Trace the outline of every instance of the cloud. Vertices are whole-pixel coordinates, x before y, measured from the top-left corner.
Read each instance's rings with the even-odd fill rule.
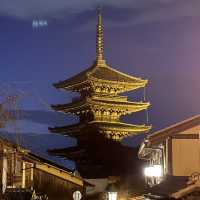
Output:
[[[122,25],[133,25],[147,23],[164,22],[162,21],[176,20],[183,19],[186,17],[200,17],[200,1],[198,0],[189,0],[191,1],[185,0],[157,0],[147,1],[143,0],[139,2],[141,3],[135,4],[135,5],[131,7],[132,3],[128,8],[128,4],[123,8],[121,8],[121,13],[122,13],[128,16],[129,12],[129,16],[128,20],[124,20]],[[119,20],[113,20],[111,25],[117,25],[121,24]],[[114,7],[116,12],[114,16],[117,16],[117,13],[119,13],[119,7]]]
[[[191,1],[183,0],[175,0],[177,1],[172,1],[162,5],[157,5],[150,9],[147,8],[144,13],[137,17],[137,18],[135,21],[135,23],[153,22],[156,22],[166,20],[170,20],[177,19],[185,17],[199,17],[200,15],[200,11],[199,13],[200,7],[200,1],[196,0],[189,0]]]
[[[131,21],[136,24],[146,23],[174,19],[187,16],[200,16],[200,1],[198,0],[140,0],[123,0],[119,1],[113,0],[77,0],[70,1],[62,0],[23,0],[17,0],[13,1],[7,0],[0,0],[0,14],[4,16],[8,16],[17,18],[22,19],[30,19],[38,17],[55,18],[63,18],[72,14],[82,14],[88,11],[94,10],[98,5],[103,5],[104,7],[108,7],[113,8],[113,11],[119,12],[120,8],[124,13],[128,12],[130,16],[129,20],[126,19],[122,22],[126,23]],[[112,19],[112,23],[121,23],[120,20],[116,20]],[[115,15],[118,16],[118,13]]]

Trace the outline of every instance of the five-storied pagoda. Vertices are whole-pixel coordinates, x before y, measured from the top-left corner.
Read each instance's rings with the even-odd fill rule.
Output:
[[[142,125],[136,125],[120,122],[120,117],[124,115],[148,109],[150,104],[147,102],[129,102],[126,96],[120,96],[119,94],[145,87],[148,81],[125,74],[114,69],[106,63],[104,58],[102,17],[99,9],[98,14],[98,19],[96,41],[96,59],[92,66],[78,74],[66,80],[53,84],[57,88],[80,93],[80,97],[72,100],[71,103],[60,105],[54,105],[52,106],[54,110],[66,113],[71,113],[79,116],[79,123],[69,126],[49,128],[51,132],[60,133],[67,136],[75,137],[77,140],[77,146],[64,149],[57,149],[50,151],[55,155],[62,156],[75,161],[79,171],[83,177],[103,177],[111,175],[119,175],[127,172],[127,168],[131,166],[133,155],[131,148],[121,145],[120,140],[128,136],[132,136],[149,131],[152,126]]]

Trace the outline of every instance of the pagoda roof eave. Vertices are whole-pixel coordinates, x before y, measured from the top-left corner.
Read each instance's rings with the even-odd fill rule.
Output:
[[[141,88],[146,86],[148,82],[148,80],[144,79],[141,81],[131,82],[133,83],[127,82],[114,81],[99,79],[95,78],[91,78],[93,79],[84,80],[81,82],[73,83],[75,84],[65,85],[65,84],[61,82],[57,83],[54,83],[53,86],[58,89],[71,90],[81,88],[85,85],[87,85],[91,83],[95,83],[99,82],[112,85],[113,86],[114,84],[116,88],[123,85],[124,86],[128,86],[128,88],[132,88],[134,89]]]
[[[108,84],[115,85],[115,87],[122,85],[126,85],[133,88],[144,87],[148,82],[148,80],[143,79],[128,75],[112,68],[106,65],[104,66],[95,66],[95,65],[78,74],[66,80],[53,84],[56,88],[60,89],[71,90],[79,88],[82,88],[84,84],[85,85],[92,83],[96,83],[98,82]]]
[[[59,156],[63,156],[67,154],[68,153],[76,155],[75,154],[81,155],[79,154],[83,154],[87,151],[86,150],[77,146],[73,146],[73,147],[62,148],[56,149],[52,149],[48,150],[48,153],[52,154],[50,155],[55,155],[57,154]]]
[[[93,122],[89,122],[89,124],[94,124],[95,126],[99,126],[101,130],[102,129],[106,128],[105,129],[107,130],[111,129],[113,130],[117,130],[115,131],[120,130],[130,132],[145,132],[150,130],[151,128],[151,124],[150,126],[144,125],[146,124],[138,125],[125,123],[119,122],[115,122],[99,121],[91,121]]]
[[[150,105],[150,103],[148,102],[138,102],[122,101],[118,101],[102,100],[94,100],[89,98],[81,101],[78,101],[67,104],[64,104],[52,105],[52,107],[54,110],[63,112],[68,113],[72,113],[79,112],[83,109],[88,110],[86,109],[92,110],[92,109],[94,106],[99,107],[105,107],[105,110],[108,106],[112,110],[114,106],[115,110],[117,105],[117,109],[122,109],[123,111],[125,107],[128,113],[131,112],[136,112],[147,109]],[[114,100],[114,97],[113,98]]]
[[[148,80],[134,77],[132,77],[133,79],[133,81],[131,82],[122,81],[118,80],[108,80],[100,78],[92,77],[90,79],[91,82],[97,82],[97,81],[106,83],[110,83],[118,85],[124,85],[137,86],[135,85],[141,86],[145,86],[148,82]]]
[[[91,85],[93,83],[97,84],[98,83],[104,84],[108,84],[113,87],[116,88],[123,87],[125,88],[121,91],[120,91],[121,93],[124,92],[131,90],[133,90],[145,87],[147,85],[148,81],[149,80],[144,80],[140,82],[131,83],[116,81],[111,81],[100,79],[95,79],[91,80],[85,80],[81,82],[76,83],[71,85],[65,85],[61,83],[57,83],[53,84],[54,87],[58,89],[62,89],[71,91],[72,90],[77,91],[81,91],[84,87],[85,86]]]
[[[73,132],[75,135],[79,133],[80,135],[81,130],[91,129],[93,128],[101,130],[105,130],[122,131],[136,133],[145,133],[149,131],[152,127],[151,125],[137,125],[124,123],[118,122],[97,121],[96,121],[92,121],[85,124],[80,124],[82,123],[67,126],[61,127],[59,127],[49,128],[50,131],[56,133],[61,133],[65,135],[73,135]]]

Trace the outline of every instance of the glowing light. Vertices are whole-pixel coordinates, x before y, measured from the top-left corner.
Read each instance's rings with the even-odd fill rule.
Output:
[[[150,177],[161,177],[162,175],[162,166],[160,165],[155,165],[147,167],[144,169],[144,172],[145,176]]]
[[[117,200],[117,192],[108,192],[108,200]]]
[[[110,185],[109,183],[106,189],[107,193],[107,200],[117,200],[118,196],[118,190],[116,185],[114,184],[116,183],[111,183]]]

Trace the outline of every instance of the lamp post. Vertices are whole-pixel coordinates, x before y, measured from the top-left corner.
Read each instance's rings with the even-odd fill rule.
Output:
[[[118,191],[116,185],[113,183],[112,183],[108,185],[106,189],[107,195],[107,200],[117,200],[118,196]]]

